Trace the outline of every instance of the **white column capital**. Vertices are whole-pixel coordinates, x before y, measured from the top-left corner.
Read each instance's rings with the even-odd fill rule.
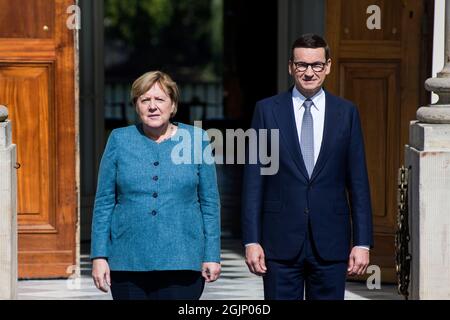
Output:
[[[424,107],[419,108],[417,112],[417,118],[420,122],[427,123],[443,123],[450,124],[450,0],[445,0],[445,26],[444,33],[445,45],[444,68],[438,73],[437,77],[430,78],[425,81],[425,90],[433,92],[439,96],[439,100],[434,104]]]

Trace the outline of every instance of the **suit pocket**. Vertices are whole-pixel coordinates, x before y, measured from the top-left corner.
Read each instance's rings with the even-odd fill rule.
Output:
[[[263,211],[266,212],[280,212],[281,210],[281,201],[264,201],[263,206]]]
[[[113,239],[117,239],[123,236],[130,227],[130,221],[128,221],[127,216],[125,213],[120,210],[117,210],[117,206],[116,209],[113,213],[112,219],[111,222],[111,234]]]

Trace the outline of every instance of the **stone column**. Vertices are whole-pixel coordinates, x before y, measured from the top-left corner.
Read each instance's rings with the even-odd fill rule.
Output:
[[[410,123],[410,144],[406,146],[405,156],[406,164],[411,170],[411,175],[409,199],[411,237],[410,248],[412,256],[411,265],[411,299],[450,299],[450,0],[445,1],[445,66],[436,78],[430,78],[425,83],[425,88],[436,93],[439,97],[439,101],[435,104],[419,108],[417,112],[417,120]]]
[[[10,121],[6,120],[8,115],[6,107],[0,105],[0,299],[17,299],[17,220],[16,197],[16,146],[11,143],[12,131]]]

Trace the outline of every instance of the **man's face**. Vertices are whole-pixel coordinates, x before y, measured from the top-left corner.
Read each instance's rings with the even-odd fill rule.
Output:
[[[293,54],[293,60],[289,62],[289,73],[294,79],[296,87],[305,97],[310,97],[319,91],[326,77],[330,73],[331,63],[331,59],[326,61],[324,48],[295,48]]]

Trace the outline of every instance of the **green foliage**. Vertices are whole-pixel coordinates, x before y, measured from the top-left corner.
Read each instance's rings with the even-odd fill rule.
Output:
[[[105,16],[107,17],[106,30],[108,34],[122,39],[132,44],[137,44],[145,39],[149,36],[157,36],[160,31],[170,23],[173,13],[172,1],[162,0],[105,0]]]
[[[119,41],[126,44],[133,53],[127,65],[127,70],[137,70],[157,68],[175,72],[184,77],[195,77],[205,80],[220,77],[223,35],[223,0],[105,0],[105,29],[106,41]]]

